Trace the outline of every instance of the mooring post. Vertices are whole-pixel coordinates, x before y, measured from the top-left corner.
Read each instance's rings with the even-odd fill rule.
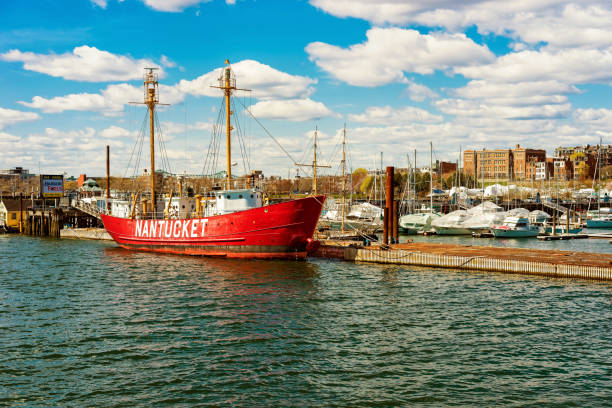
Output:
[[[389,215],[389,210],[386,206],[383,210],[383,243],[384,245],[388,245],[389,241],[389,232],[388,228],[389,222],[388,223]]]
[[[19,232],[22,233],[23,233],[23,195],[20,191],[19,200]]]
[[[399,208],[398,201],[394,199],[393,204],[393,216],[392,229],[393,243],[397,243],[399,242],[398,233],[398,219],[399,215],[398,214]]]
[[[394,166],[386,166],[386,203],[385,207],[387,211],[387,215],[384,221],[386,225],[387,234],[386,237],[385,244],[389,244],[389,235],[393,236],[393,222],[392,218],[394,213],[393,209],[394,193],[393,185],[394,173]],[[393,238],[390,240],[393,241]]]
[[[106,145],[106,179],[107,183],[106,200],[106,208],[107,214],[110,214],[111,205],[110,200],[110,162],[109,155],[110,157],[109,149],[109,145]]]

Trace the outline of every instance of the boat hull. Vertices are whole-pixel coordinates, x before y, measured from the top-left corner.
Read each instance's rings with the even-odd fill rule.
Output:
[[[303,259],[318,247],[318,242],[312,239],[322,208],[326,196],[317,196],[285,202],[228,214],[202,218],[158,220],[137,220],[101,215],[105,228],[118,245],[127,249],[165,253],[236,258],[267,259]]]
[[[612,219],[587,219],[586,224],[587,228],[612,228]]]
[[[523,238],[534,237],[538,236],[539,232],[538,230],[514,230],[500,229],[492,228],[491,231],[496,238]]]
[[[471,235],[472,231],[469,228],[453,227],[434,226],[434,228],[438,235]]]

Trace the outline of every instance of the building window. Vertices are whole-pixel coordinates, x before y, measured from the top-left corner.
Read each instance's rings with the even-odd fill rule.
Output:
[[[16,220],[17,216],[17,214],[13,212],[11,215],[11,219],[14,220]]]

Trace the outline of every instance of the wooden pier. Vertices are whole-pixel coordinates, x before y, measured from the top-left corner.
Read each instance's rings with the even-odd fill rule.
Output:
[[[612,254],[605,254],[549,250],[453,245],[448,244],[414,243],[397,244],[386,247],[376,246],[365,247],[358,245],[343,246],[338,243],[324,243],[313,256],[318,257],[337,259],[348,261],[358,261],[388,264],[407,265],[468,270],[476,270],[568,278],[579,278],[612,281]]]

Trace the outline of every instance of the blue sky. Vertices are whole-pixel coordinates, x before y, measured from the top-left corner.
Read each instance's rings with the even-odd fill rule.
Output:
[[[515,1],[449,0],[312,0],[308,1],[198,0],[43,0],[0,3],[0,168],[22,166],[34,171],[98,175],[104,174],[104,145],[111,145],[113,175],[131,175],[135,170],[126,168],[144,116],[144,109],[127,103],[142,98],[141,80],[144,66],[160,66],[161,100],[172,104],[158,112],[172,172],[201,173],[221,95],[211,88],[225,59],[230,59],[239,85],[253,90],[240,99],[297,161],[311,160],[310,140],[316,126],[319,130],[321,155],[337,173],[339,136],[345,121],[350,149],[350,168],[372,167],[383,151],[385,165],[406,166],[406,155],[417,149],[421,166],[427,163],[432,140],[437,158],[455,161],[460,149],[509,147],[516,144],[545,149],[552,155],[555,146],[609,142],[612,115],[609,93],[612,76],[612,6],[609,1],[519,0]],[[278,175],[295,174],[295,166],[255,122],[248,120],[240,104],[236,116],[243,121],[251,168]],[[237,173],[246,169],[241,159]]]

